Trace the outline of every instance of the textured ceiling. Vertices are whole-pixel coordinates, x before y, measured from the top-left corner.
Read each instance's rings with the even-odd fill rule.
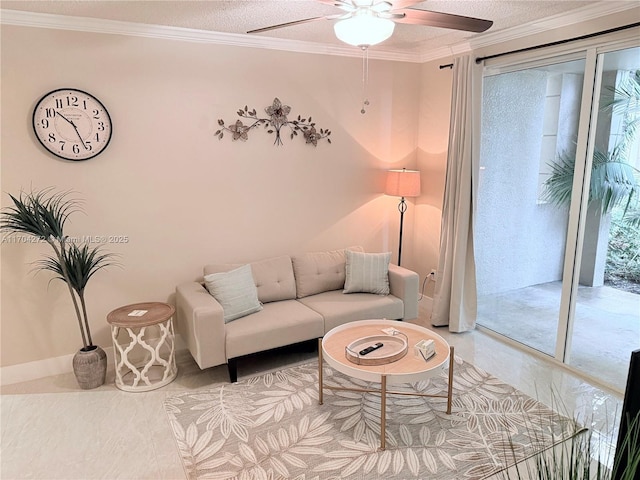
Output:
[[[228,0],[206,1],[177,0],[173,1],[155,0],[120,1],[116,0],[54,0],[1,0],[0,6],[4,9],[85,17],[239,34],[243,34],[252,29],[318,16],[340,13],[340,9],[312,0]],[[388,49],[417,53],[463,43],[471,38],[531,23],[578,9],[582,9],[599,2],[591,0],[455,0],[449,1],[429,0],[416,4],[417,8],[492,20],[495,24],[484,34],[476,34],[433,27],[397,24],[393,36],[381,45]],[[314,22],[292,26],[254,35],[343,46],[333,35],[332,21],[322,20]],[[606,0],[607,5],[638,5],[637,0]]]

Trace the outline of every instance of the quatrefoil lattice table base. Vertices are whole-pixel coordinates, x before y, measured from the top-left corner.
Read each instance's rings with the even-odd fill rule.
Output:
[[[176,378],[177,372],[175,357],[175,337],[172,319],[175,312],[174,307],[168,304],[159,302],[149,302],[129,305],[117,309],[108,314],[107,321],[111,326],[114,349],[115,371],[116,375],[115,384],[121,390],[133,392],[141,392],[156,389],[168,384]]]

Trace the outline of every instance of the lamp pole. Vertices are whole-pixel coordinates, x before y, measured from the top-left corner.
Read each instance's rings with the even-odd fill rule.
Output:
[[[403,236],[403,226],[404,214],[407,209],[406,197],[416,197],[420,195],[420,172],[416,170],[407,170],[404,168],[401,170],[391,170],[387,171],[387,175],[385,189],[385,194],[402,198],[397,206],[400,213],[398,256],[397,266],[401,265],[402,246]]]
[[[403,234],[403,218],[404,214],[407,209],[407,206],[404,195],[400,201],[398,207],[400,214],[400,220],[399,239],[398,262],[398,266],[401,266],[402,240]]]

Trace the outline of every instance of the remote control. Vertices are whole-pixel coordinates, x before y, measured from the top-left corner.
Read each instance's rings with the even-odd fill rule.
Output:
[[[372,345],[360,351],[359,354],[363,356],[368,354],[372,352],[377,349],[381,348],[383,345],[384,344],[379,342],[374,345]]]

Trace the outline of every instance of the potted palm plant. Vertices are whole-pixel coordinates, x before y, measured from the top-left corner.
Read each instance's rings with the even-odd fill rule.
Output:
[[[71,196],[70,192],[56,192],[51,188],[36,192],[22,193],[17,197],[10,195],[13,205],[4,209],[0,218],[0,230],[11,235],[27,235],[45,242],[51,247],[53,254],[45,257],[36,263],[37,269],[52,271],[56,278],[65,282],[73,303],[82,340],[83,346],[73,357],[73,370],[80,387],[84,389],[96,388],[104,383],[106,372],[106,355],[103,349],[93,343],[88,318],[85,297],[85,289],[90,278],[101,269],[114,264],[114,255],[110,253],[103,253],[101,247],[77,243],[64,234],[64,228],[69,216],[80,209],[80,202]]]

